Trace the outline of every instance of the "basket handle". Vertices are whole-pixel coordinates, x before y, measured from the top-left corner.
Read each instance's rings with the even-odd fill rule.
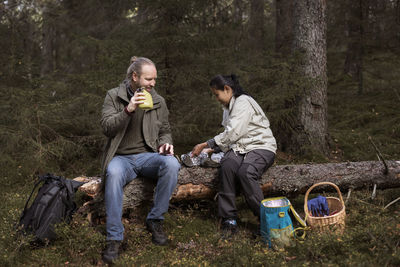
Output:
[[[307,204],[308,200],[308,196],[312,189],[313,189],[318,186],[325,185],[330,185],[335,188],[339,196],[341,202],[344,208],[344,203],[341,192],[338,186],[335,184],[331,182],[321,182],[313,185],[308,189],[305,195],[304,205],[304,209],[306,216],[307,216],[309,212],[308,210],[308,206]]]

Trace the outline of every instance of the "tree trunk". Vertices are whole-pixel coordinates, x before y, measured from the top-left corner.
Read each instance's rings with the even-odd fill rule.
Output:
[[[396,33],[400,32],[400,0],[397,0],[395,6],[395,10],[394,14],[395,18],[395,23],[394,30]],[[400,46],[400,34],[396,34],[396,37],[398,46]]]
[[[379,49],[384,49],[385,45],[385,40],[387,35],[387,31],[386,24],[388,20],[389,15],[386,9],[386,0],[374,1],[376,0],[370,0],[366,2],[367,10],[367,15],[366,17],[369,21],[369,28],[368,28],[371,38],[374,42],[374,46]]]
[[[362,0],[356,1],[349,1],[349,5],[348,9],[350,14],[348,20],[348,42],[346,54],[345,67],[345,73],[350,75],[354,81],[358,83],[358,93],[360,96],[363,92],[363,82],[362,57],[363,47],[362,43],[363,35],[363,29],[362,25],[363,21],[362,10],[363,5]]]
[[[53,21],[50,8],[45,5],[43,12],[42,38],[42,53],[41,76],[51,73],[54,69],[54,58],[53,54],[55,37],[55,32],[54,27],[55,21]]]
[[[238,25],[241,25],[243,20],[243,0],[234,0],[233,5],[234,6],[233,19],[234,23]]]
[[[139,24],[143,24],[146,22],[148,18],[149,8],[146,4],[148,4],[144,1],[138,1],[137,4],[138,11],[136,18],[136,22]]]
[[[324,181],[332,182],[339,186],[342,192],[351,189],[357,189],[369,187],[376,184],[378,189],[400,187],[400,161],[390,161],[386,162],[388,168],[386,174],[384,165],[378,161],[369,161],[365,162],[330,163],[322,164],[280,165],[272,167],[263,175],[259,181],[261,187],[266,197],[281,195],[292,197],[298,194],[304,194],[313,184]],[[171,202],[175,202],[184,200],[203,199],[212,199],[215,195],[217,191],[218,179],[218,168],[203,168],[199,167],[189,168],[183,168],[179,171],[178,184],[172,197]],[[124,196],[123,209],[125,211],[138,206],[144,201],[152,200],[154,182],[141,178],[137,178],[127,185],[124,189]],[[83,213],[88,213],[91,219],[103,217],[105,213],[102,193],[98,193],[93,200],[85,204],[80,210]],[[94,187],[90,190],[84,184],[79,190],[87,192],[94,194],[101,184],[97,182]],[[74,180],[87,181],[85,177],[78,177]],[[315,190],[330,190],[331,188],[322,187]]]
[[[283,55],[288,54],[290,51],[293,38],[292,22],[293,16],[293,0],[276,0],[275,3],[276,16],[275,39],[275,50]]]
[[[6,9],[2,15],[2,18],[8,20],[9,25],[10,29],[10,47],[8,48],[9,54],[9,60],[2,63],[6,64],[6,68],[5,68],[10,76],[12,77],[16,75],[17,58],[18,36],[17,16],[15,16],[15,11],[12,10],[17,6],[17,2],[15,0],[11,0],[4,3],[5,9]]]
[[[251,0],[250,3],[250,9],[249,28],[248,33],[249,31],[249,39],[250,45],[249,43],[250,48],[256,50],[254,51],[260,52],[262,49],[264,45],[263,41],[264,37],[265,26],[264,25],[265,20],[264,19],[264,0]]]
[[[300,71],[309,81],[300,96],[298,116],[298,124],[293,127],[296,131],[293,137],[294,150],[299,151],[302,155],[302,150],[308,147],[325,155],[328,155],[327,126],[327,85],[326,62],[326,0],[300,0],[294,2],[294,26],[293,30],[294,34],[293,46],[292,49],[295,54],[299,53],[302,55],[300,67]]]
[[[25,10],[22,14],[23,25],[24,29],[23,48],[24,54],[23,58],[23,62],[25,66],[25,71],[27,79],[31,82],[32,80],[32,59],[34,48],[34,25],[31,19],[31,15],[29,11]]]
[[[179,25],[183,17],[182,14],[177,13],[176,8],[168,4],[162,7],[163,11],[164,10],[159,29],[162,37],[160,46],[164,54],[163,57],[163,73],[168,79],[163,80],[165,91],[165,95],[167,108],[170,109],[172,108],[175,93],[171,89],[176,76],[172,62],[179,65],[179,56],[176,52],[175,47],[179,47],[177,46],[176,41],[173,37],[177,35],[179,31]]]

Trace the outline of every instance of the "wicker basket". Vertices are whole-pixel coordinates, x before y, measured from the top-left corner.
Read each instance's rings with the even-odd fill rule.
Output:
[[[305,195],[304,209],[307,223],[312,229],[317,231],[321,233],[324,232],[335,232],[340,234],[343,233],[345,226],[345,218],[346,214],[345,211],[345,207],[342,196],[340,190],[334,183],[328,182],[322,182],[315,184],[309,188]],[[313,216],[309,210],[307,205],[309,193],[316,187],[323,185],[328,185],[333,186],[336,190],[340,198],[332,197],[326,197],[329,209],[332,215],[321,217],[317,217]]]

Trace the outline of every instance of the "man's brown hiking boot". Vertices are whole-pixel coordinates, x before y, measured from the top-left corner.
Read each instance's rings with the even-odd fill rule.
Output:
[[[147,229],[151,234],[152,232],[152,242],[157,245],[165,245],[169,242],[168,241],[167,237],[163,230],[162,223],[163,225],[163,221],[162,220],[148,219],[146,222]]]
[[[107,241],[105,250],[103,252],[102,258],[104,262],[108,264],[112,264],[114,260],[118,258],[120,243],[121,245],[121,241],[115,240],[111,240]]]

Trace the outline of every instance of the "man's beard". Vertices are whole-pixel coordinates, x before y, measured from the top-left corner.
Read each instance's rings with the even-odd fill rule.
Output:
[[[136,81],[131,80],[131,88],[135,90],[141,87],[139,82],[134,82]]]
[[[131,87],[135,90],[139,88],[143,88],[149,91],[154,88],[151,86],[144,86],[140,85],[140,82],[136,82],[132,80],[131,83]]]

